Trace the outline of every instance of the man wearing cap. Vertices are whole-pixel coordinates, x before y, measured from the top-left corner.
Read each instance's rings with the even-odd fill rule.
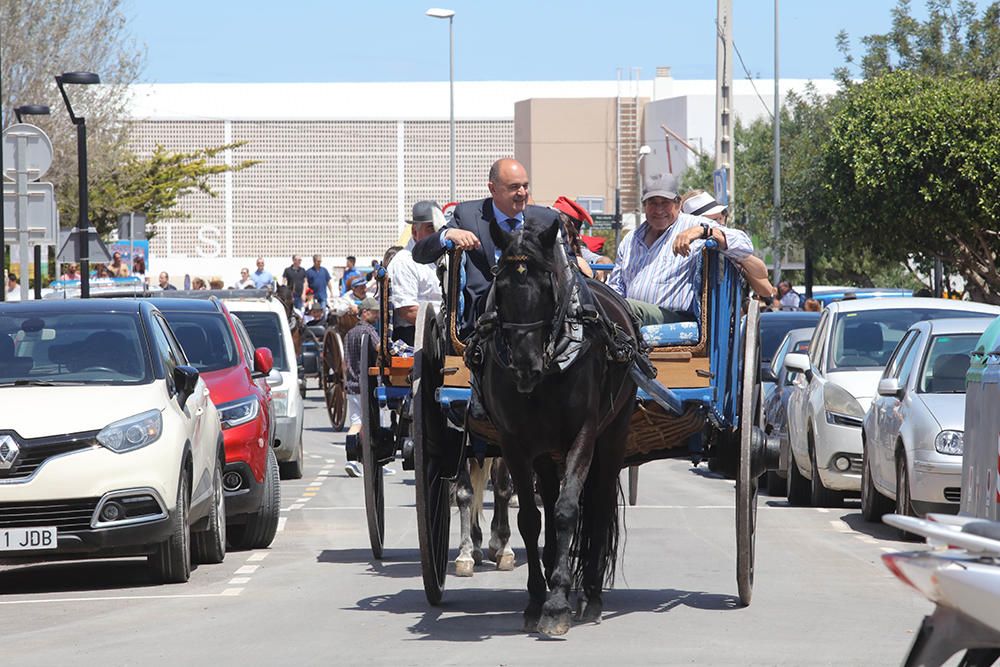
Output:
[[[742,231],[724,227],[713,221],[681,212],[681,205],[676,178],[670,175],[655,175],[645,180],[642,198],[646,220],[637,228],[626,235],[618,247],[615,266],[606,284],[627,299],[634,314],[646,325],[694,320],[695,289],[700,251],[706,240],[713,238],[722,253],[738,263],[752,253],[753,247],[749,237]]]
[[[558,221],[558,213],[552,209],[528,204],[529,184],[526,168],[514,159],[505,158],[495,161],[489,171],[488,180],[489,198],[460,203],[456,206],[451,220],[439,234],[429,236],[414,244],[411,257],[418,263],[431,264],[445,253],[445,241],[450,241],[465,252],[466,287],[462,329],[466,332],[471,331],[477,318],[482,314],[485,300],[493,279],[493,270],[501,253],[494,244],[489,230],[491,223],[497,223],[504,231],[513,232],[521,228],[526,217],[544,224]]]
[[[417,263],[412,257],[412,248],[417,243],[440,232],[446,225],[445,216],[435,201],[419,201],[413,205],[411,219],[406,221],[411,227],[411,239],[405,248],[397,252],[388,267],[390,301],[393,308],[393,338],[414,346],[415,326],[419,304],[426,301],[440,303],[442,298],[439,279],[433,265]]]
[[[725,226],[728,218],[728,207],[719,203],[708,193],[701,190],[692,190],[684,195],[681,200],[681,212],[710,219]],[[740,267],[749,285],[766,303],[770,304],[772,299],[777,295],[777,290],[769,281],[767,266],[759,257],[751,254],[740,262]]]
[[[328,300],[328,295],[332,290],[332,277],[326,268],[322,266],[322,257],[317,254],[313,256],[313,266],[306,270],[305,275],[305,279],[314,296],[314,302],[325,308]]]
[[[360,375],[368,369],[361,369],[361,357],[363,345],[368,347],[369,359],[375,359],[379,337],[373,325],[378,320],[379,304],[373,297],[365,297],[359,305],[359,323],[346,334],[344,343],[347,366],[345,387],[348,401],[348,416],[350,424],[345,443],[347,458],[345,470],[350,477],[359,477],[362,473],[362,469],[357,463],[360,459],[360,447],[358,441],[361,425]]]

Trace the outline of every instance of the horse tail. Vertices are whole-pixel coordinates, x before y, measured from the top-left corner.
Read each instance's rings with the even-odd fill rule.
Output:
[[[577,524],[571,543],[570,555],[573,587],[579,590],[583,588],[586,572],[593,569],[602,574],[605,586],[610,587],[614,583],[620,535],[619,507],[624,505],[624,495],[617,471],[612,481],[608,479],[609,472],[602,469],[608,464],[601,461],[600,448],[595,448],[594,457],[589,470],[581,497]],[[594,551],[599,539],[604,547],[596,555]]]
[[[473,494],[473,498],[471,510],[472,517],[479,518],[482,514],[484,502],[484,494],[493,464],[493,458],[485,458],[482,466],[480,466],[476,458],[469,459],[470,477]]]

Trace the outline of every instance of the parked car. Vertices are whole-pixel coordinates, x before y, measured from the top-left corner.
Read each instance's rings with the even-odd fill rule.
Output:
[[[271,350],[277,375],[271,373],[271,393],[275,416],[275,436],[274,445],[282,476],[289,479],[298,479],[302,477],[304,460],[303,440],[304,406],[299,387],[299,377],[293,340],[284,307],[278,300],[268,296],[238,296],[234,293],[222,299],[230,311],[242,321],[254,346],[267,348]]]
[[[956,317],[979,317],[1000,315],[1000,308],[983,304],[931,298],[881,298],[832,302],[823,312],[810,344],[809,355],[787,354],[784,362],[787,369],[802,374],[796,380],[787,407],[790,450],[788,477],[788,500],[793,505],[835,506],[841,503],[845,492],[859,493],[861,486],[862,454],[861,427],[883,370],[893,351],[911,325],[919,321]]]
[[[786,495],[787,463],[789,452],[787,425],[787,403],[793,387],[794,373],[784,368],[784,357],[789,353],[807,353],[814,328],[810,327],[790,330],[781,342],[768,368],[763,376],[763,381],[772,383],[773,389],[764,396],[764,428],[766,435],[779,438],[780,445],[779,469],[767,472],[767,485],[768,493],[773,496],[782,496]]]
[[[863,454],[861,492],[862,515],[868,521],[881,521],[883,514],[923,515],[929,512],[957,513],[961,496],[962,465],[966,378],[971,354],[980,336],[992,320],[967,318],[918,322],[909,329],[893,353],[878,384],[878,393],[866,415],[863,426]]]
[[[254,348],[241,324],[218,298],[198,299],[161,296],[150,299],[163,313],[184,349],[191,364],[200,371],[218,411],[225,443],[226,463],[223,481],[226,497],[229,542],[237,548],[265,548],[272,542],[276,533],[280,509],[280,487],[278,463],[273,445],[274,432],[270,392],[266,379],[272,368],[272,354],[268,348]]]
[[[762,376],[762,396],[766,397],[774,387],[774,382],[769,377],[769,371],[772,361],[779,346],[789,331],[804,327],[814,327],[818,321],[820,314],[816,312],[794,311],[773,311],[761,313],[760,322],[760,365]]]
[[[191,572],[192,552],[197,563],[219,563],[225,558],[226,500],[223,492],[224,450],[219,418],[203,380],[189,362],[162,314],[147,301],[66,300],[0,304],[0,558],[36,560],[146,555],[155,573],[165,582],[187,582]]]

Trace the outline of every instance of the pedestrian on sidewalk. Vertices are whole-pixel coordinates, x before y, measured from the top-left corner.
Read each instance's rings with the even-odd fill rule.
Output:
[[[359,323],[347,333],[344,344],[347,361],[346,388],[348,403],[348,416],[350,425],[345,444],[346,456],[345,470],[350,477],[358,477],[363,473],[359,463],[361,456],[359,436],[361,429],[361,397],[360,381],[361,373],[367,373],[367,368],[361,369],[361,359],[363,346],[368,345],[368,360],[374,360],[378,347],[378,334],[373,326],[378,319],[379,307],[377,300],[368,296],[359,304]]]

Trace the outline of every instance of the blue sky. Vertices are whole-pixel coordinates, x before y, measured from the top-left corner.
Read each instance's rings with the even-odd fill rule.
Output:
[[[183,82],[307,82],[447,80],[448,76],[448,22],[423,15],[431,5],[455,10],[456,80],[571,80],[614,79],[618,68],[641,68],[641,78],[650,78],[656,66],[671,65],[675,79],[714,78],[714,0],[625,0],[620,2],[427,0],[321,1],[317,0],[125,0],[134,39],[148,49],[142,81],[158,83]],[[835,34],[845,28],[856,46],[863,35],[887,31],[896,0],[780,0],[781,77],[825,79],[843,62],[835,47]],[[770,78],[773,73],[773,0],[734,0],[734,41],[753,77]],[[915,14],[924,15],[922,0],[915,0]],[[737,60],[736,78],[746,78]]]

